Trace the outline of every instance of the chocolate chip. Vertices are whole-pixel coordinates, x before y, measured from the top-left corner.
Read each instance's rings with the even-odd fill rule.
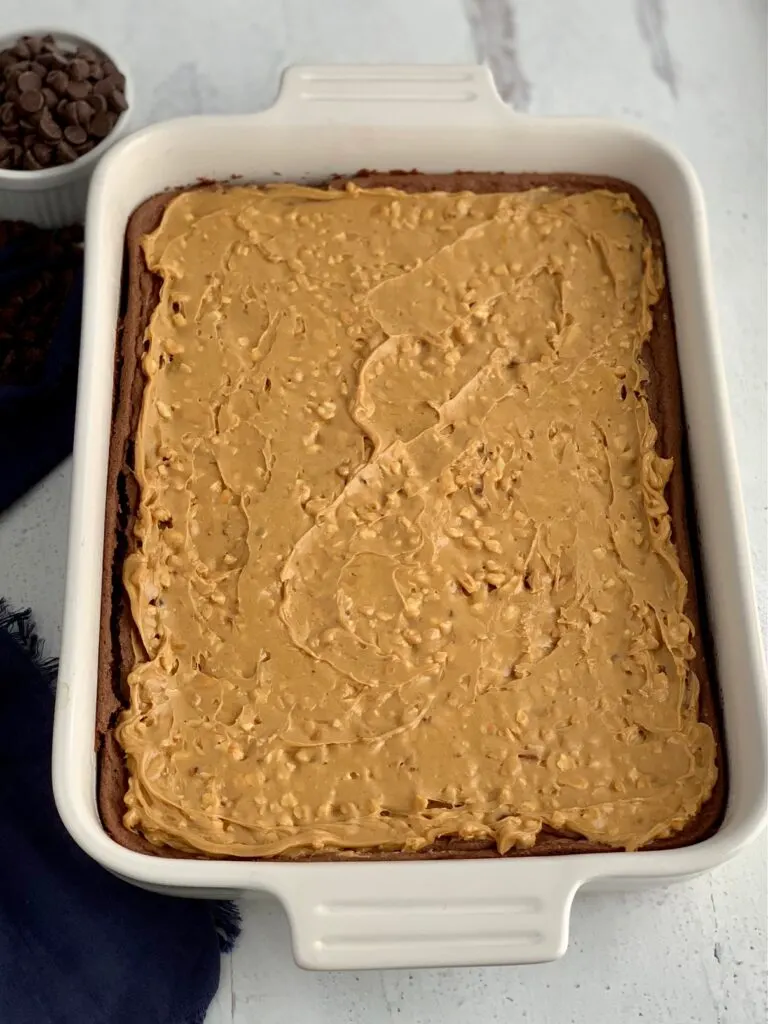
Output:
[[[31,56],[31,51],[29,47],[22,38],[11,48],[11,52],[20,60],[28,60]]]
[[[82,125],[87,128],[93,116],[93,110],[89,103],[85,100],[75,101],[75,123]]]
[[[66,104],[62,112],[64,119],[70,124],[78,124],[78,104],[86,102],[82,100],[78,101],[70,100]]]
[[[39,170],[42,166],[33,153],[32,149],[26,149],[22,162],[22,168],[29,170]]]
[[[43,42],[40,37],[32,36],[25,36],[23,39],[29,49],[31,55],[34,57],[38,56],[43,47]]]
[[[62,133],[61,128],[53,118],[51,114],[50,110],[46,109],[42,112],[39,124],[39,130],[42,138],[48,141],[55,142],[60,140]]]
[[[32,151],[35,157],[43,167],[48,166],[51,162],[53,150],[51,146],[38,142],[33,146]]]
[[[123,93],[119,90],[115,89],[109,97],[109,103],[113,110],[117,111],[118,113],[122,113],[128,109],[128,104]]]
[[[70,144],[63,140],[58,143],[56,150],[60,163],[66,163],[74,161],[77,157],[77,154]]]
[[[116,119],[115,114],[108,112],[99,112],[94,115],[90,125],[90,130],[92,134],[98,138],[103,138],[107,136],[114,126]]]
[[[10,142],[2,136],[0,136],[0,159],[3,159],[11,153],[12,147]]]
[[[94,95],[102,95],[106,97],[112,92],[115,87],[112,82],[111,76],[107,76],[96,83],[93,87],[93,91]]]
[[[42,79],[33,69],[20,74],[16,81],[16,87],[22,93],[29,90],[40,90],[42,85]]]
[[[39,59],[41,63],[45,63],[45,66],[54,69],[61,69],[65,70],[69,64],[69,59],[65,54],[55,51],[42,55]]]
[[[68,142],[74,146],[79,146],[84,144],[88,138],[88,134],[83,127],[77,124],[67,126],[64,130],[64,137]]]
[[[9,126],[15,122],[17,117],[14,103],[6,102],[0,105],[0,123],[5,127]]]
[[[74,99],[83,99],[91,93],[93,87],[91,83],[87,81],[75,81],[70,79],[66,89],[67,95]]]
[[[42,90],[46,107],[55,108],[59,98],[53,89],[46,85]]]
[[[41,89],[29,89],[21,93],[18,103],[18,107],[23,111],[27,113],[32,114],[42,110],[45,101]]]
[[[108,108],[108,101],[106,97],[98,93],[94,93],[86,99],[87,101],[95,113],[106,112]]]
[[[81,57],[77,57],[69,64],[69,73],[71,78],[75,81],[83,81],[89,76],[89,62]]]
[[[50,71],[46,79],[46,84],[56,93],[61,97],[66,93],[69,82],[69,77],[62,69]]]

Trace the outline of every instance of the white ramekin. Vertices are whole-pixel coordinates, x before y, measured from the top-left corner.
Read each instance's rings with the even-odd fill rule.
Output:
[[[125,77],[125,96],[128,106],[120,115],[111,133],[89,152],[71,163],[39,170],[10,170],[0,168],[0,220],[22,220],[47,229],[79,222],[84,219],[88,187],[91,175],[99,159],[126,131],[132,113],[133,89],[127,65],[113,50],[107,51],[94,40],[72,33],[52,28],[35,28],[23,31],[0,35],[0,50],[9,47],[22,36],[53,36],[57,43],[66,47],[88,46],[105,58],[111,60]]]

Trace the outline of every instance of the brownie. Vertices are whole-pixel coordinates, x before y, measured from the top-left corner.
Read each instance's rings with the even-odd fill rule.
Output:
[[[96,728],[98,760],[98,806],[105,829],[119,844],[136,851],[170,857],[190,857],[188,853],[152,844],[141,835],[126,828],[123,822],[128,775],[123,753],[112,727],[127,701],[127,677],[134,663],[135,628],[122,583],[122,564],[133,547],[133,519],[140,495],[132,470],[133,440],[137,428],[144,383],[140,362],[146,329],[159,296],[160,280],[148,270],[140,243],[142,236],[156,229],[169,202],[182,190],[158,194],[143,203],[130,218],[126,236],[123,314],[118,328],[112,430],[108,470]],[[654,841],[643,849],[669,849],[699,842],[716,832],[725,810],[727,777],[712,647],[703,595],[671,297],[666,285],[653,310],[653,328],[642,356],[649,375],[646,397],[658,433],[657,452],[675,464],[665,493],[680,565],[689,585],[685,613],[694,625],[692,669],[700,681],[699,719],[713,730],[717,749],[718,776],[713,792],[696,816],[674,835]],[[567,174],[518,174],[461,171],[450,174],[361,171],[351,180],[360,187],[392,187],[408,192],[518,192],[545,186],[567,195],[603,188],[631,196],[657,255],[664,261],[660,224],[648,199],[634,186],[613,178]],[[500,857],[493,841],[454,838],[441,839],[419,852],[372,850],[287,854],[275,859],[349,860]],[[511,849],[507,857],[601,852],[615,849],[576,835],[544,827],[531,850]],[[351,179],[333,178],[327,187],[340,187]],[[207,188],[223,188],[223,184],[202,184]]]

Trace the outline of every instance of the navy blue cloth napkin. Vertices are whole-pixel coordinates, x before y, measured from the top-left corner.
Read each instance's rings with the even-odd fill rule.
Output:
[[[239,916],[234,904],[172,898],[146,892],[115,878],[86,856],[68,836],[55,810],[50,777],[55,662],[43,660],[29,612],[13,613],[0,599],[0,1024],[200,1024],[218,986],[221,950],[230,950],[239,930]],[[41,232],[25,224],[0,224],[0,512],[11,504],[71,452],[74,425],[82,290],[82,256],[77,231]]]
[[[229,951],[239,931],[239,916],[233,904],[168,897],[140,890],[112,876],[85,855],[67,835],[54,806],[50,776],[55,662],[42,660],[29,612],[14,613],[0,600],[0,1021],[4,1024],[200,1024],[219,983],[220,950]]]

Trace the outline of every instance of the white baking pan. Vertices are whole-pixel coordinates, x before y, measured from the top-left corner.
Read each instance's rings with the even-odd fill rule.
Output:
[[[767,761],[764,667],[753,598],[747,542],[714,313],[702,193],[689,164],[672,149],[637,128],[604,120],[536,118],[518,115],[500,101],[488,71],[481,67],[299,67],[286,72],[277,104],[259,115],[190,118],[153,126],[120,143],[104,159],[93,177],[87,213],[85,298],[64,635],[57,698],[53,759],[54,788],[59,812],[76,842],[107,869],[138,884],[178,894],[205,896],[271,892],[284,904],[290,918],[297,962],[311,968],[349,968],[538,962],[554,959],[566,950],[572,898],[581,887],[618,888],[665,883],[705,871],[733,856],[759,830],[765,814]],[[729,794],[725,821],[715,836],[688,848],[647,852],[489,860],[293,864],[161,858],[132,852],[115,843],[102,828],[96,807],[94,736],[106,476],[112,402],[113,368],[125,227],[132,210],[144,199],[169,186],[239,175],[250,181],[321,181],[334,174],[352,174],[361,168],[388,169],[574,172],[617,176],[643,189],[657,210],[663,228],[672,289],[709,611],[716,649],[729,759]]]

